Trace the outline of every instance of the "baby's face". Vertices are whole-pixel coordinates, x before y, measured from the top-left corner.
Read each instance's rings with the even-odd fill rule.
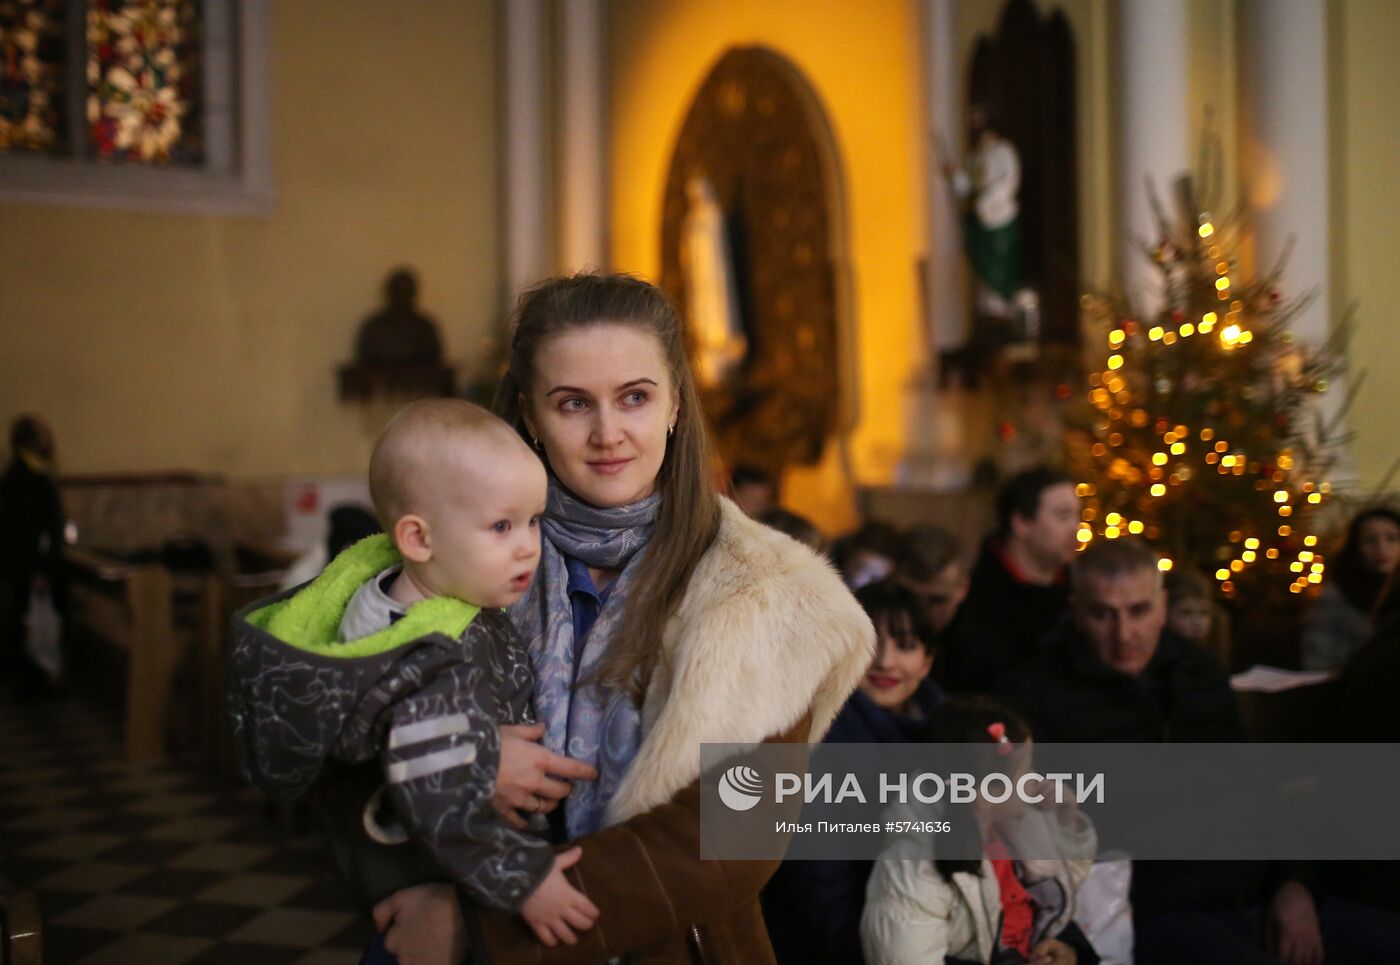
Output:
[[[539,460],[521,443],[518,447],[474,451],[470,457],[452,461],[454,478],[433,487],[434,499],[420,511],[428,525],[432,558],[415,568],[434,594],[454,597],[484,608],[508,607],[518,601],[528,589],[540,557],[540,520],[546,506],[546,474]]]

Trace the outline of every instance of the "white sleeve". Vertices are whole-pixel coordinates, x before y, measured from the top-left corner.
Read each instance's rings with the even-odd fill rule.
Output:
[[[989,228],[999,227],[1011,221],[1018,213],[1017,197],[1020,177],[1019,162],[1014,147],[1002,141],[985,152],[983,172],[985,179],[977,198],[978,217]]]
[[[949,920],[956,897],[951,886],[941,877],[931,861],[907,860],[877,860],[867,888],[866,902],[861,921],[861,942],[867,965],[929,965],[942,962],[949,951]]]

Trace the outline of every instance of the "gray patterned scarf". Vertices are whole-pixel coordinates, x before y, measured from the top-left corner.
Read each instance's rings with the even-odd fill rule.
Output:
[[[596,782],[578,782],[565,803],[566,828],[570,840],[601,829],[608,804],[630,766],[640,744],[640,712],[623,689],[601,687],[590,680],[610,648],[635,577],[638,561],[653,531],[660,500],[658,493],[630,505],[611,509],[596,508],[575,497],[551,476],[544,519],[541,567],[527,594],[509,612],[528,647],[536,677],[535,710],[546,728],[544,743],[549,749],[595,766],[600,774]],[[566,554],[596,568],[621,569],[594,624],[581,643],[574,639],[572,607],[569,596]],[[574,680],[586,681],[575,689]]]

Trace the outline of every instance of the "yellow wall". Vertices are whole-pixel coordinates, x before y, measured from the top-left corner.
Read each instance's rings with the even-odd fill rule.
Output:
[[[1386,0],[1345,0],[1332,6],[1330,47],[1334,143],[1332,155],[1332,218],[1334,318],[1349,299],[1359,303],[1358,326],[1349,352],[1353,372],[1366,369],[1369,374],[1351,410],[1350,425],[1357,435],[1351,450],[1363,488],[1375,487],[1400,453],[1400,380],[1394,376],[1400,364],[1400,272],[1396,271],[1396,252],[1400,250],[1400,187],[1395,178],[1395,164],[1400,152],[1400,61],[1395,54],[1400,41],[1400,5]],[[1392,490],[1400,480],[1391,479]]]
[[[812,84],[832,123],[845,182],[854,309],[858,423],[851,441],[851,461],[858,484],[888,483],[903,452],[902,391],[921,353],[916,265],[923,253],[925,229],[921,219],[923,139],[919,116],[916,4],[904,0],[700,0],[617,0],[609,5],[611,75],[611,205],[614,266],[656,279],[659,265],[660,208],[670,157],[688,106],[709,71],[727,47],[763,44],[790,58]],[[834,445],[822,467],[791,473],[785,481],[785,503],[832,531],[853,520],[851,497]]]
[[[182,467],[238,473],[362,472],[382,412],[366,413],[336,401],[333,367],[349,355],[358,322],[377,305],[383,275],[400,262],[417,266],[423,279],[422,305],[440,320],[449,357],[470,359],[497,316],[494,14],[489,2],[448,3],[431,0],[297,0],[271,5],[272,111],[278,208],[270,219],[235,219],[0,205],[0,318],[6,350],[0,354],[0,419],[25,409],[46,413],[56,427],[66,472]]]

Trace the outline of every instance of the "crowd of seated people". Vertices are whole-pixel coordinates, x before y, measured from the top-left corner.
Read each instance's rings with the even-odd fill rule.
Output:
[[[1071,478],[1045,467],[1010,477],[998,493],[996,525],[969,565],[957,538],[941,528],[868,522],[832,543],[830,557],[873,620],[880,641],[869,671],[833,725],[827,741],[879,743],[940,740],[978,714],[1049,742],[1235,742],[1249,739],[1227,671],[1230,628],[1209,580],[1184,568],[1165,576],[1148,544],[1129,538],[1078,545],[1081,508]],[[1060,965],[1098,961],[1098,952],[1067,916],[1033,942],[1007,923],[1023,921],[1027,861],[1004,869],[989,854],[952,888],[956,864],[860,861],[786,862],[763,894],[765,914],[779,962],[1036,961]],[[1131,874],[1132,952],[1134,962],[1319,963],[1400,961],[1400,881],[1386,862],[1176,861],[1134,861]],[[1374,507],[1352,521],[1332,581],[1307,609],[1301,642],[1304,667],[1341,670],[1334,726],[1338,740],[1400,740],[1389,700],[1400,677],[1400,590],[1394,577],[1400,557],[1400,513]],[[815,526],[770,505],[772,524],[821,550]],[[988,899],[1003,910],[999,921],[984,914]]]
[[[757,470],[736,471],[732,489],[752,516],[830,559],[872,621],[878,638],[874,659],[824,738],[831,743],[996,742],[1004,734],[1019,750],[995,765],[1011,776],[1029,769],[1031,742],[1112,743],[1236,742],[1249,739],[1227,672],[1230,630],[1209,579],[1182,567],[1164,576],[1150,547],[1131,538],[1079,544],[1081,509],[1072,478],[1046,467],[1008,478],[997,495],[994,529],[974,550],[944,528],[869,521],[830,542],[817,524],[781,507],[773,477]],[[778,963],[1037,962],[1046,965],[1090,965],[1104,951],[1086,925],[1078,893],[1090,868],[1083,856],[1052,867],[1016,860],[997,830],[1007,816],[990,809],[977,817],[987,843],[981,860],[959,861],[933,856],[923,864],[873,861],[786,861],[761,896],[767,927]],[[1389,862],[1176,861],[1135,861],[1123,898],[1131,908],[1130,954],[1104,961],[1296,964],[1400,962],[1400,877]],[[1400,669],[1400,512],[1373,506],[1352,519],[1326,585],[1305,612],[1300,635],[1303,667],[1338,671],[1329,736],[1337,740],[1400,742],[1400,726],[1391,708]],[[51,476],[52,438],[41,422],[20,419],[11,433],[15,458],[5,476],[0,522],[7,538],[0,600],[6,664],[17,658],[14,632],[23,604],[58,542],[61,517]],[[1043,829],[1073,848],[1089,847],[1091,831],[1074,814],[1052,814]],[[43,532],[31,531],[38,513],[17,511],[30,491],[55,504]],[[364,521],[345,514],[341,543],[361,535]],[[1050,908],[1038,902],[1051,890],[1065,899]]]

